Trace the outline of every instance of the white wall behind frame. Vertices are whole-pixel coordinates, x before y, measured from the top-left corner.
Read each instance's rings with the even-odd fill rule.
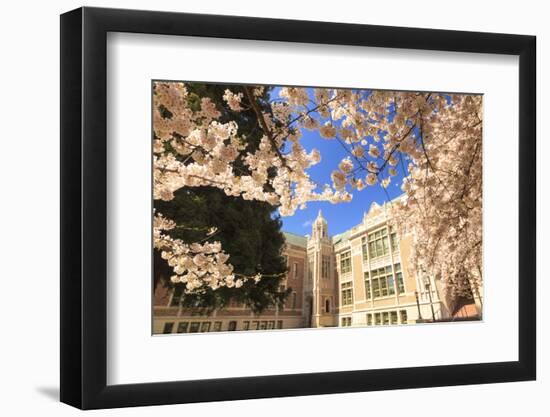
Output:
[[[509,202],[517,201],[517,57],[502,56],[278,43],[112,33],[108,38],[108,97],[109,187],[109,320],[108,382],[113,384],[277,374],[398,367],[517,360],[517,207]],[[483,323],[445,324],[401,328],[304,330],[155,337],[150,337],[150,212],[150,121],[151,79],[160,79],[350,87],[484,93],[484,188],[485,313]],[[155,359],[167,351],[190,352],[208,358],[211,366],[205,367],[202,361],[175,361],[169,366],[160,366]],[[246,352],[247,361],[229,361],[218,349],[224,345]],[[508,240],[501,239],[501,224],[508,224]],[[265,68],[264,62],[292,63]],[[264,361],[265,356],[285,358],[280,361]],[[231,64],[234,55],[247,65]],[[325,353],[341,351],[345,345],[346,355]],[[478,349],[469,348],[475,339]],[[505,168],[509,175],[499,175]],[[503,126],[498,120],[508,120]]]

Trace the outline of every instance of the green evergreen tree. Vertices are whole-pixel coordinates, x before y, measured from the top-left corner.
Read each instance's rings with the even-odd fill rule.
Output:
[[[154,260],[154,283],[174,287],[175,295],[174,299],[181,302],[183,306],[205,313],[226,307],[230,301],[243,303],[258,313],[270,307],[283,303],[291,289],[280,290],[281,279],[286,270],[286,266],[282,253],[284,242],[280,219],[275,213],[275,208],[267,203],[226,196],[221,190],[210,187],[186,187],[176,191],[174,199],[168,202],[156,200],[154,206],[156,210],[177,223],[176,229],[169,231],[172,237],[181,239],[186,242],[197,242],[203,240],[209,227],[217,227],[217,233],[208,240],[220,241],[237,273],[251,276],[261,272],[263,278],[258,282],[249,279],[241,288],[230,288],[224,287],[195,294],[185,294],[183,284],[174,285],[168,280],[171,274],[170,268],[155,250]],[[238,134],[245,138],[247,148],[241,154],[256,150],[263,133],[257,122],[256,115],[252,109],[246,109],[241,112],[232,112],[224,103],[222,97],[227,87],[237,94],[242,87],[195,83],[186,83],[191,103],[195,102],[198,109],[201,97],[209,97],[222,113],[220,121],[224,123],[235,119],[239,127]],[[258,104],[266,111],[270,110],[266,104],[269,93],[267,88],[262,97],[258,97]],[[246,169],[237,160],[236,169]]]

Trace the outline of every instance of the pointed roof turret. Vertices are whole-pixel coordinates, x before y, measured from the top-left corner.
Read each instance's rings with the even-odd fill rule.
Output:
[[[328,236],[328,224],[326,220],[323,216],[321,211],[320,209],[317,217],[312,225],[312,238],[317,239],[327,238]]]
[[[323,211],[319,210],[318,215],[315,221],[316,222],[322,222],[326,224],[327,222],[325,218],[323,217],[322,212]]]

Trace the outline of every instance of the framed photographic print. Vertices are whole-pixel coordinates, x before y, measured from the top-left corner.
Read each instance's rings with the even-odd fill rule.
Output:
[[[61,401],[85,409],[533,380],[536,373],[535,260],[535,37],[526,36],[228,16],[90,8],[81,8],[61,15]]]

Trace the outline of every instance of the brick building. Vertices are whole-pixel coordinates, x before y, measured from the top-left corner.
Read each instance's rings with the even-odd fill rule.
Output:
[[[176,333],[245,330],[260,330],[316,327],[397,325],[428,321],[447,321],[481,319],[482,294],[474,294],[473,299],[450,299],[443,297],[439,280],[433,277],[417,277],[408,273],[408,260],[412,243],[412,236],[399,236],[389,223],[387,206],[373,203],[360,224],[341,234],[330,237],[328,229],[328,223],[320,211],[313,224],[311,236],[305,237],[285,232],[286,243],[284,250],[288,271],[281,285],[292,290],[283,307],[270,309],[259,315],[255,315],[244,306],[235,304],[207,316],[196,314],[178,305],[178,294],[172,294],[160,285],[154,290],[153,333]]]

